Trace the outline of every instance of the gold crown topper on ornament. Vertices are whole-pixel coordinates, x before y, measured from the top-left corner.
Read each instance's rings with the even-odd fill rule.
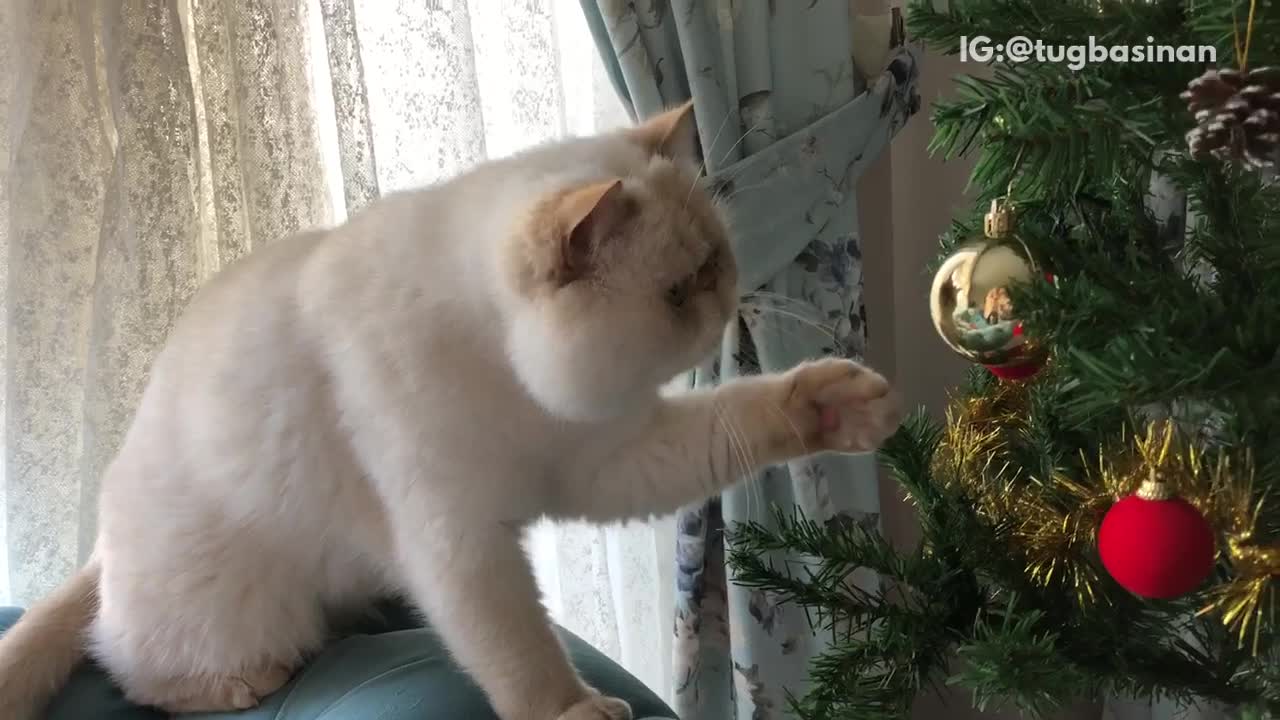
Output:
[[[985,218],[984,237],[959,247],[945,259],[935,276],[930,293],[930,310],[935,329],[946,344],[965,358],[983,365],[1002,379],[1017,380],[1029,377],[1044,363],[1045,355],[1040,346],[1025,335],[1021,319],[1014,309],[1009,290],[1013,285],[1031,283],[1039,272],[1028,250],[1014,232],[1015,215],[1007,200],[995,199]]]
[[[1180,96],[1194,115],[1197,126],[1186,135],[1192,156],[1202,157],[1211,156],[1226,160],[1240,160],[1253,167],[1264,167],[1276,164],[1280,149],[1280,67],[1265,67],[1241,72],[1231,69],[1211,69],[1189,83],[1188,88]]]

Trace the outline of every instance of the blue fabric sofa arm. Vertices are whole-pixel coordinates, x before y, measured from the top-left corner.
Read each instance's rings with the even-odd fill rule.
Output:
[[[287,685],[254,710],[237,713],[186,715],[191,720],[388,720],[497,720],[482,693],[451,661],[436,635],[416,622],[410,612],[393,606],[376,619],[349,627]],[[103,671],[89,663],[80,667],[49,709],[48,720],[166,720],[163,713],[129,704]],[[588,682],[605,693],[629,701],[637,719],[674,720],[676,716],[654,693],[608,658],[571,633],[559,631],[573,661]],[[22,615],[18,608],[0,608],[0,635]]]

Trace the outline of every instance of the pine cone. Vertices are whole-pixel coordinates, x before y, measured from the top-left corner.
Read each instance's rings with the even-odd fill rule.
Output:
[[[1198,157],[1212,156],[1220,159],[1240,161],[1256,167],[1274,165],[1280,155],[1280,66],[1259,68],[1245,72],[1228,69],[1211,69],[1190,82],[1181,96],[1194,116],[1197,126],[1186,135],[1191,155]]]

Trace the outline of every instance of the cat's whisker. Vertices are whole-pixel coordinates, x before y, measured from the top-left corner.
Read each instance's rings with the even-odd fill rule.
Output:
[[[759,129],[764,122],[764,118],[762,117],[742,134],[737,141],[727,149],[721,159],[721,162],[729,157],[738,146],[752,133]]]
[[[847,349],[835,333],[835,326],[820,322],[804,315],[778,307],[765,304],[756,304],[748,302],[741,305],[744,307],[754,309],[763,312],[770,312],[796,321],[819,332],[826,338],[830,339],[839,352],[844,353]],[[790,331],[798,335],[798,331],[789,329],[783,331]],[[778,326],[774,330],[783,330],[784,326]]]
[[[751,499],[756,499],[758,505],[763,509],[763,484],[757,472],[759,465],[752,445],[746,444],[747,464],[744,468],[740,478],[745,481],[748,501],[748,514],[751,514]],[[745,438],[745,432],[739,431]]]
[[[715,409],[717,421],[725,434],[729,449],[734,455],[733,459],[737,461],[744,472],[746,467],[747,455],[738,431],[735,425],[721,406],[717,405]],[[730,463],[729,474],[734,474]],[[725,478],[728,483],[733,481]]]
[[[758,467],[757,457],[754,451],[754,446],[749,443],[745,445],[748,465],[744,469],[744,475],[751,472]],[[740,435],[745,438],[747,434],[740,427]]]
[[[731,471],[731,467],[733,462],[736,449],[733,437],[725,421],[723,407],[718,403],[713,403],[712,408],[716,427],[723,433],[726,439],[726,449],[725,466],[727,470]],[[716,478],[716,482],[723,482],[723,478]],[[713,473],[715,470],[714,463],[712,467]]]
[[[723,133],[724,129],[728,127],[730,118],[732,117],[732,113],[726,113],[709,146],[708,147],[708,153],[714,150],[721,134]],[[702,173],[705,173],[707,169],[707,159],[705,154],[701,166]]]
[[[734,189],[734,191],[723,198],[727,201],[747,192],[769,188],[773,186],[773,183],[769,182],[762,182]]]
[[[739,465],[735,476],[727,479],[731,482],[742,482],[744,491],[747,495],[747,511],[750,516],[751,486],[754,476],[748,472],[754,466],[749,464],[748,450],[745,446],[745,442],[740,441],[733,444],[734,448],[738,451],[737,456]],[[741,438],[741,432],[737,425],[726,415],[722,419],[722,423],[729,435],[734,438]]]
[[[739,166],[729,173],[727,173],[722,176],[725,181],[734,182],[742,175],[746,168],[745,166]]]
[[[746,477],[756,466],[756,459],[753,446],[748,440],[748,435],[741,425],[736,419],[729,417],[728,420],[733,427],[739,439],[739,446],[742,450],[743,460],[743,464],[739,473],[739,477]]]
[[[807,308],[813,308],[812,304],[804,301],[784,294],[766,290],[756,289],[742,294],[740,298],[747,299],[765,299],[781,303],[788,303],[801,305]]]
[[[788,328],[778,326],[773,329],[782,334],[785,340],[795,339],[802,340],[808,344],[813,338],[805,335],[805,331],[801,328],[794,327]],[[837,340],[825,336],[829,341],[829,355],[833,357],[847,357],[850,351],[847,346]]]
[[[764,497],[763,468],[758,469],[753,452],[750,456],[750,465],[744,471],[739,479],[742,483],[746,499],[746,510],[748,519],[757,519],[756,507],[763,512],[765,508]]]
[[[685,200],[686,209],[690,199],[700,180],[706,175],[707,169],[707,155],[705,152],[699,170],[695,175],[692,181]],[[708,147],[708,152],[714,148],[721,134],[728,125],[732,113],[726,113],[722,119],[721,123]]]
[[[746,130],[724,153],[719,162],[722,162],[729,157],[732,153],[745,139],[749,135],[757,130],[763,123],[763,117]],[[733,115],[727,112],[723,121],[722,119],[721,129],[717,131],[716,137],[709,146],[708,152],[714,151],[716,143],[720,134],[723,130],[727,121]],[[691,186],[685,202],[686,206],[699,180],[706,170],[706,160],[704,159],[702,167],[703,171],[694,181]],[[724,179],[731,181],[736,177],[736,172]],[[729,198],[720,198],[722,202]]]
[[[738,451],[740,467],[734,479],[747,475],[753,467],[753,454],[746,438],[746,434],[733,418],[726,416],[726,421],[731,429],[736,439],[736,446]]]
[[[808,455],[810,451],[805,441],[803,434],[795,423],[779,404],[776,401],[771,403],[774,409],[782,418],[791,429],[802,449],[802,455]]]
[[[753,508],[753,500],[755,507],[764,508],[763,496],[764,491],[761,473],[756,470],[757,466],[755,462],[754,453],[749,453],[749,463],[741,474],[736,480],[741,481],[746,495],[747,505],[746,509],[748,518],[756,518]]]
[[[723,478],[719,477],[717,470],[714,436],[715,437],[714,429],[710,434],[712,441],[708,454],[711,459],[708,464],[713,483],[717,485],[724,483]],[[713,428],[717,428],[728,438],[728,434],[722,416],[722,410],[719,403],[712,403],[711,407],[714,421]],[[726,468],[732,464],[732,443],[727,441],[724,460]]]
[[[759,502],[758,497],[763,494],[761,489],[758,475],[753,473],[744,477],[742,481],[744,491],[746,498],[746,513],[748,521],[756,519],[756,513],[753,507],[753,501]]]
[[[815,318],[810,314],[795,311],[769,303],[754,303],[748,298],[748,302],[742,303],[742,307],[762,312],[773,313],[788,318],[819,331],[825,336],[835,340],[835,326]],[[812,307],[805,304],[806,308]]]
[[[767,500],[768,486],[766,482],[768,476],[766,472],[767,468],[760,468],[757,472],[749,476],[749,498],[754,499],[754,505],[759,515],[759,519],[764,519],[768,512],[769,504]]]
[[[841,351],[846,349],[843,343],[833,334],[828,326],[804,322],[798,320],[793,324],[775,324],[772,330],[790,339],[803,340],[812,339],[812,331],[816,331],[824,341],[829,342],[833,349]],[[793,316],[781,311],[775,311],[775,314],[789,317]]]
[[[833,325],[822,322],[814,317],[814,307],[811,303],[778,293],[760,290],[756,290],[740,295],[740,307],[758,310],[762,312],[772,312],[792,318],[806,325],[815,326],[825,335],[836,341]],[[787,306],[795,307],[795,311],[789,310]]]

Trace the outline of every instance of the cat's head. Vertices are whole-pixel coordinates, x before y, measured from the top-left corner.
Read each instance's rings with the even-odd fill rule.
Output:
[[[631,128],[590,139],[573,150],[590,158],[593,179],[561,188],[534,203],[507,258],[507,277],[518,303],[511,323],[508,347],[512,363],[525,386],[547,410],[569,420],[596,420],[627,412],[633,403],[648,400],[659,386],[710,356],[737,307],[737,273],[724,217],[714,198],[699,183],[698,139],[692,104],[685,104]]]

